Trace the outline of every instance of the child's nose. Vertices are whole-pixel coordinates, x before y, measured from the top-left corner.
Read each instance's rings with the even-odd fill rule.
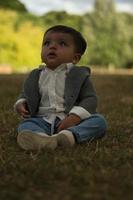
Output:
[[[56,48],[57,47],[57,43],[55,42],[51,42],[50,47],[51,48]]]

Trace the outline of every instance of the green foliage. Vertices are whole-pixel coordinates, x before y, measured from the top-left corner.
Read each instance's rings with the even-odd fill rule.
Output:
[[[95,11],[98,15],[102,15],[105,14],[106,16],[106,14],[115,12],[115,8],[114,1],[112,0],[95,0],[94,5],[94,13]]]
[[[0,8],[7,9],[15,10],[21,12],[27,12],[26,8],[25,7],[20,1],[16,0],[0,0]]]
[[[86,33],[86,37],[89,45],[89,47],[87,51],[88,55],[88,61],[90,64],[107,66],[112,65],[119,67],[132,67],[133,65],[132,59],[133,57],[133,51],[131,23],[129,23],[133,21],[133,17],[132,15],[128,15],[116,13],[113,5],[113,1],[100,0],[97,0],[95,4],[95,8],[94,12],[89,15],[85,15],[84,20],[84,32]]]
[[[3,64],[11,65],[15,71],[19,71],[20,70],[19,66],[23,67],[23,71],[24,69],[26,70],[40,63],[40,51],[42,36],[42,31],[41,27],[33,25],[31,22],[26,20],[19,24],[18,21],[18,16],[16,12],[10,11],[1,10],[0,13],[0,32],[1,30],[0,39],[0,63]]]
[[[64,24],[75,28],[80,31],[85,37],[88,43],[88,47],[85,54],[82,58],[80,64],[108,66],[112,65],[116,67],[121,67],[128,68],[133,66],[133,37],[132,33],[133,15],[129,14],[118,13],[115,11],[114,0],[95,0],[95,8],[92,13],[88,13],[82,16],[74,15],[69,14],[64,11],[58,12],[53,11],[46,14],[42,16],[36,16],[27,12],[20,12],[19,8],[20,4],[18,6],[16,0],[10,1],[8,0],[4,1],[0,0],[0,43],[0,64],[6,64],[12,66],[13,70],[18,71],[22,68],[29,69],[36,66],[40,63],[40,53],[41,43],[44,31],[51,26],[58,24]],[[14,12],[13,10],[11,7],[14,7]]]
[[[81,21],[82,23],[82,19],[81,16],[67,14],[65,11],[58,12],[54,11],[53,11],[51,12],[50,12],[46,14],[43,16],[42,17],[42,21],[44,22],[44,26],[46,25],[48,27],[59,24],[64,24],[69,26],[74,27],[79,30],[81,30],[82,25]]]

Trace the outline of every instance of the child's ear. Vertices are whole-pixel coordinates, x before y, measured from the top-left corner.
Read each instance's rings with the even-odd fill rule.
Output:
[[[73,64],[74,64],[78,63],[81,58],[81,54],[80,53],[76,53],[73,60]]]

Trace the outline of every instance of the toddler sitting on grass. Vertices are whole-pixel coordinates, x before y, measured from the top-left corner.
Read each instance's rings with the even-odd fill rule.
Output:
[[[97,107],[97,97],[94,88],[90,79],[90,69],[87,67],[80,67],[76,65],[80,60],[86,49],[87,44],[80,32],[70,27],[62,25],[58,25],[50,28],[45,32],[42,43],[41,56],[42,61],[46,66],[41,66],[33,70],[25,81],[22,91],[14,106],[16,111],[24,118],[18,127],[18,132],[17,141],[20,147],[25,150],[52,149],[53,150],[59,146],[64,147],[71,147],[77,144],[101,138],[106,134],[106,129],[107,127],[106,122],[103,116],[97,113],[96,109]]]

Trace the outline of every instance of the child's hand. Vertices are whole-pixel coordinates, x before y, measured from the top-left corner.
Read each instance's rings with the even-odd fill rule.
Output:
[[[27,106],[26,102],[22,102],[24,103],[18,103],[17,107],[16,105],[16,110],[22,117],[26,118],[30,116],[29,113],[28,109],[27,111]]]
[[[68,128],[76,125],[80,123],[81,119],[80,117],[74,114],[70,114],[70,115],[65,118],[65,119],[60,122],[58,127],[57,132],[59,132],[60,131]]]

